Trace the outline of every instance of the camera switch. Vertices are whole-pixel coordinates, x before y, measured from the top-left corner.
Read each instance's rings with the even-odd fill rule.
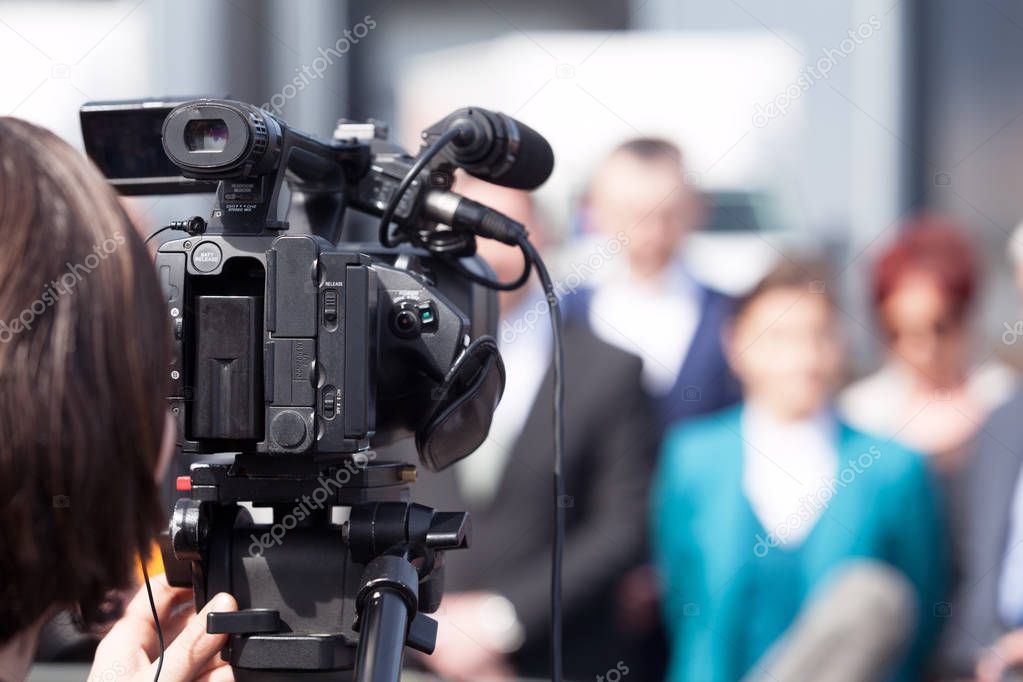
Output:
[[[338,292],[333,289],[328,289],[324,291],[323,304],[323,314],[325,322],[330,323],[336,323],[338,320]]]
[[[322,409],[323,417],[327,419],[331,419],[335,416],[337,408],[337,389],[332,386],[326,386],[322,392]]]

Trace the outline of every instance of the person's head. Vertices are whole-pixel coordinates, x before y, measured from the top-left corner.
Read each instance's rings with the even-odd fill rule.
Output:
[[[500,212],[525,226],[529,233],[529,239],[539,249],[543,249],[546,241],[544,226],[538,218],[531,195],[526,191],[502,187],[460,172],[454,190],[460,194]],[[523,271],[524,264],[522,252],[518,247],[504,244],[495,240],[479,238],[477,242],[477,253],[490,265],[499,281],[515,281]],[[499,293],[502,310],[506,312],[516,304],[527,290],[524,286],[516,290]]]
[[[699,227],[703,214],[700,198],[684,181],[682,153],[677,146],[666,140],[651,138],[639,138],[624,143],[614,149],[597,170],[588,191],[586,203],[589,218],[600,233],[609,238],[621,233],[628,237],[627,252],[630,269],[637,277],[646,278],[655,276],[664,270],[677,255],[687,235]]]
[[[166,423],[165,387],[169,361],[169,328],[164,300],[146,249],[109,185],[91,163],[54,134],[19,119],[0,118],[0,410],[0,644],[31,626],[55,607],[78,608],[87,624],[102,616],[111,590],[131,585],[138,554],[145,555],[162,516],[155,477]]]
[[[803,418],[825,405],[829,400],[841,368],[841,352],[832,304],[825,282],[824,269],[815,263],[784,260],[738,302],[726,340],[729,363],[742,385],[746,400],[768,409],[779,418],[789,420]]]
[[[893,358],[922,382],[945,386],[957,381],[965,369],[967,344],[966,321],[974,298],[977,274],[976,255],[972,244],[961,229],[949,220],[935,215],[924,214],[910,221],[893,244],[885,250],[875,265],[872,284],[873,303]]]

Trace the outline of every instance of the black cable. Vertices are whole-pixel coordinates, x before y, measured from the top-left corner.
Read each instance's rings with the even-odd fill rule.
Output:
[[[180,229],[177,225],[171,224],[162,227],[156,230],[144,239],[144,243],[147,244],[155,237],[161,233],[167,230],[176,229]]]
[[[148,244],[148,242],[161,233],[167,230],[175,230],[185,232],[192,236],[197,236],[205,233],[208,225],[206,220],[199,216],[194,216],[186,220],[174,221],[158,229],[152,233],[144,240],[144,244]]]
[[[480,275],[471,271],[463,265],[459,259],[454,257],[447,259],[448,264],[461,275],[471,281],[489,288],[501,291],[508,291],[517,289],[524,285],[531,275],[533,263],[531,258],[520,243],[519,248],[523,250],[524,262],[523,271],[517,279],[511,282],[503,282]]]
[[[561,577],[565,527],[563,463],[564,455],[563,409],[564,397],[563,355],[560,307],[552,279],[536,249],[523,234],[518,243],[527,257],[534,265],[546,296],[550,311],[553,341],[553,363],[554,383],[553,406],[554,451],[553,477],[555,501],[555,532],[552,550],[551,584],[551,682],[562,682],[562,642]]]
[[[378,238],[381,244],[389,248],[397,246],[399,242],[390,240],[390,224],[397,207],[405,193],[421,172],[444,147],[461,133],[460,128],[454,127],[446,131],[440,136],[425,150],[421,153],[405,175],[392,195],[381,217],[378,232]]]
[[[502,216],[507,221],[495,223],[484,221],[478,226],[480,235],[518,245],[524,256],[524,268],[520,276],[512,282],[500,282],[469,271],[455,258],[446,259],[458,272],[473,282],[498,290],[510,290],[522,286],[528,279],[531,269],[535,267],[549,305],[553,340],[553,368],[554,380],[553,409],[554,447],[553,480],[555,501],[554,510],[555,533],[552,548],[551,586],[551,682],[563,682],[561,581],[565,527],[563,463],[564,457],[563,409],[564,397],[563,357],[560,308],[553,281],[541,257],[522,226]],[[386,247],[395,247],[399,242],[391,240],[389,231],[394,212],[408,188],[432,159],[462,131],[452,127],[439,137],[422,153],[408,171],[391,197],[381,217],[378,233],[379,242]]]
[[[140,556],[140,563],[149,600],[152,612],[159,645],[159,657],[157,667],[154,678],[154,682],[158,682],[164,660],[165,645],[162,631],[147,569],[144,559]]]
[[[554,537],[552,545],[551,582],[551,682],[562,682],[563,677],[561,579],[565,530],[564,480],[563,476],[564,446],[563,408],[564,402],[563,349],[560,307],[553,281],[535,246],[530,242],[524,229],[515,230],[513,226],[523,227],[512,221],[508,221],[509,235],[514,235],[514,242],[522,250],[525,261],[523,272],[515,282],[503,283],[472,273],[455,259],[449,259],[456,269],[471,280],[491,288],[504,290],[513,289],[524,284],[532,268],[536,269],[549,306],[552,331],[554,388],[553,395],[554,460],[553,465],[554,511]]]

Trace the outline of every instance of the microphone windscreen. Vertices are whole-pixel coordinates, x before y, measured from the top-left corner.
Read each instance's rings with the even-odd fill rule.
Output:
[[[514,161],[506,170],[496,176],[476,176],[489,182],[516,189],[531,190],[540,186],[548,179],[552,172],[554,164],[554,156],[551,146],[544,137],[528,126],[507,116],[509,124],[513,125],[518,129],[519,142]]]

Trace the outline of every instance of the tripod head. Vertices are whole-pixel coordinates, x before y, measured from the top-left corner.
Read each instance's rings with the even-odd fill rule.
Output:
[[[176,504],[164,552],[171,584],[194,587],[200,605],[220,591],[236,595],[238,612],[209,615],[208,632],[231,635],[224,653],[239,681],[295,678],[372,680],[397,679],[405,645],[429,654],[433,649],[437,624],[425,615],[439,608],[443,589],[443,552],[469,547],[470,523],[466,512],[439,512],[408,501],[415,466],[377,463],[365,456],[313,467],[303,474],[283,476],[262,468],[264,457],[239,455],[233,465],[200,464],[179,485],[190,494]],[[254,499],[274,510],[274,524],[255,524],[247,508],[238,503]],[[349,518],[340,523],[331,522],[331,508],[350,508]]]

